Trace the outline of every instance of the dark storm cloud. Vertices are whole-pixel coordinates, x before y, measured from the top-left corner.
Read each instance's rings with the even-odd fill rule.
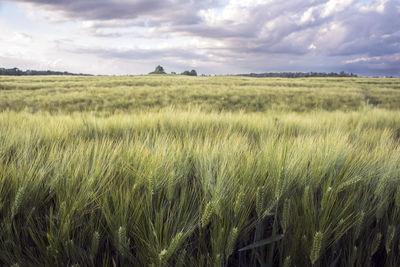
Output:
[[[86,20],[97,20],[101,21],[108,20],[133,20],[137,18],[149,16],[155,21],[169,21],[172,23],[194,24],[199,22],[199,18],[195,15],[197,10],[201,9],[210,5],[219,5],[218,1],[211,0],[201,1],[169,0],[134,0],[130,1],[126,0],[13,0],[16,2],[28,3],[46,8],[51,11],[58,12],[65,17]]]
[[[344,39],[336,48],[329,51],[329,55],[347,55],[364,54],[371,56],[388,55],[398,53],[400,50],[400,6],[399,2],[393,1],[388,1],[385,6],[384,11],[380,12],[373,11],[359,12],[355,12],[349,11],[342,14],[336,18],[336,21],[340,22],[346,27],[348,31]]]

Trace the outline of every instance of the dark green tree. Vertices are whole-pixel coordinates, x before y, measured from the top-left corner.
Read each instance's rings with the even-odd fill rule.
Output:
[[[166,73],[163,67],[159,65],[154,69],[156,70],[150,73],[151,74],[166,74]]]
[[[197,72],[194,70],[190,70],[192,71],[185,70],[187,71],[182,72],[181,75],[196,76],[197,76]]]

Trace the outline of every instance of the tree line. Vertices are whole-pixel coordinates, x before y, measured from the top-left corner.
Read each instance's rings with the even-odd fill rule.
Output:
[[[239,74],[234,76],[259,77],[257,78],[267,77],[295,78],[321,77],[358,77],[357,75],[352,73],[348,73],[341,71],[340,73],[330,72],[331,73],[319,72],[277,72],[261,73]],[[0,68],[0,75],[26,76],[27,75],[64,75],[87,76],[93,76],[89,74],[75,73],[45,70],[45,71],[32,70],[28,70],[24,71],[17,68],[5,69],[7,68]],[[167,74],[162,66],[158,65],[153,72],[149,74]],[[190,71],[187,70],[181,73],[181,75],[197,76],[197,72],[194,69]],[[175,72],[170,74],[176,74]]]
[[[346,73],[343,71],[339,72],[341,73],[329,72],[331,73],[319,72],[305,72],[307,73],[301,72],[280,72],[260,73],[240,74],[236,75],[238,76],[255,77],[271,77],[292,78],[298,78],[319,77],[359,77],[355,74],[351,73]]]
[[[79,74],[67,72],[53,71],[48,70],[44,71],[32,70],[28,70],[24,71],[17,68],[5,69],[7,68],[0,68],[0,75],[5,75],[20,76],[39,75],[66,75],[85,76],[93,76],[89,74],[85,74],[79,73]]]

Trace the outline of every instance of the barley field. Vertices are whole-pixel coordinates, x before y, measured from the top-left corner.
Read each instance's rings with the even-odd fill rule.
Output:
[[[0,77],[0,266],[369,266],[400,266],[400,79],[335,78],[283,79],[261,79],[238,77],[188,77],[168,75],[127,77]]]
[[[119,77],[31,76],[16,77],[6,76],[0,77],[0,111],[5,110],[36,112],[40,111],[57,112],[77,112],[90,111],[101,113],[158,111],[171,107],[182,110],[198,108],[205,112],[233,112],[237,111],[252,112],[264,112],[269,110],[282,111],[304,112],[312,110],[326,110],[330,111],[339,110],[359,110],[367,103],[371,106],[384,109],[400,109],[400,79],[335,78],[317,78],[295,79],[270,78],[264,79],[241,77],[191,77],[176,75],[149,75],[151,76]]]

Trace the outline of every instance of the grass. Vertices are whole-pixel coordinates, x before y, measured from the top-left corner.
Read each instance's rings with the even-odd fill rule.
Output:
[[[272,266],[400,266],[400,233],[400,113],[396,104],[397,80],[355,79],[314,79],[304,80],[239,78],[235,77],[195,78],[157,76],[153,77],[71,77],[0,78],[2,90],[0,121],[0,265],[43,266]],[[229,94],[240,99],[262,99],[259,110],[244,102],[237,107],[224,108],[230,103],[220,99]],[[312,103],[324,103],[322,99],[328,99],[333,106],[305,107],[305,91],[309,92]],[[282,101],[274,107],[262,97],[269,94]],[[81,106],[77,99],[90,99],[88,92],[96,96],[91,104]],[[164,99],[171,94],[171,104],[147,105]],[[342,94],[355,97],[346,104],[340,101]],[[380,103],[372,104],[370,99],[379,99]],[[127,99],[138,96],[133,104]],[[301,108],[282,110],[293,105]],[[118,100],[127,104],[118,108]],[[394,95],[388,100],[387,91]],[[298,97],[286,98],[290,94]]]

